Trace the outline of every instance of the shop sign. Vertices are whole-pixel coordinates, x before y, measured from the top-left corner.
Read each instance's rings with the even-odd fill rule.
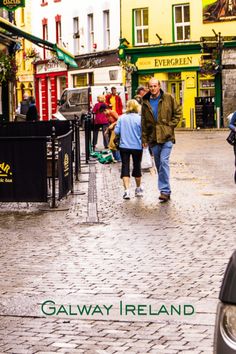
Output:
[[[40,74],[56,72],[63,71],[67,71],[67,65],[63,62],[59,62],[55,63],[39,64],[36,67],[36,74]]]
[[[190,67],[194,67],[199,66],[201,55],[199,54],[187,54],[185,55],[169,56],[151,57],[139,58],[136,63],[136,67],[137,66],[139,70],[156,69],[166,69],[177,68]]]
[[[21,7],[25,7],[25,0],[0,0],[0,8],[4,8],[9,11],[14,11],[18,8]]]

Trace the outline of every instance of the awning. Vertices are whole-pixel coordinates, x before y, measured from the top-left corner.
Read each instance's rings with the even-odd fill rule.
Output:
[[[38,46],[52,51],[56,53],[58,58],[63,61],[67,64],[72,67],[77,68],[78,66],[74,58],[74,56],[63,48],[46,40],[42,39],[22,30],[5,19],[1,17],[0,18],[0,30],[1,28],[8,32],[11,36],[22,37],[33,43]]]

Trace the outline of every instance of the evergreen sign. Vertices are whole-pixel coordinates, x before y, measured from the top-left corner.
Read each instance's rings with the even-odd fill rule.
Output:
[[[0,0],[0,8],[4,8],[9,11],[14,11],[18,8],[21,7],[25,7],[25,0]]]

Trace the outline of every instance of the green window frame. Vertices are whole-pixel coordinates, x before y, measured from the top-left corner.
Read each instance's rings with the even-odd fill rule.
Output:
[[[191,37],[190,24],[190,5],[188,4],[179,4],[177,5],[173,5],[173,17],[174,37],[174,41],[177,42],[182,42],[189,41]]]

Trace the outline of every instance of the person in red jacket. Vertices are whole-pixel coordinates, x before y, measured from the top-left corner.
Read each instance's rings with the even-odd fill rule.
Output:
[[[122,115],[123,111],[123,108],[122,101],[119,95],[118,95],[115,87],[112,87],[111,90],[111,94],[106,95],[106,103],[113,111],[117,112],[118,115]]]
[[[103,139],[104,148],[107,149],[108,147],[109,142],[109,138],[105,132],[109,124],[108,118],[104,112],[107,109],[107,105],[105,103],[105,96],[101,95],[97,97],[97,101],[98,101],[94,106],[92,111],[95,115],[94,127],[93,142],[93,146],[95,150],[97,143],[98,139],[98,135],[100,128],[102,129]]]

